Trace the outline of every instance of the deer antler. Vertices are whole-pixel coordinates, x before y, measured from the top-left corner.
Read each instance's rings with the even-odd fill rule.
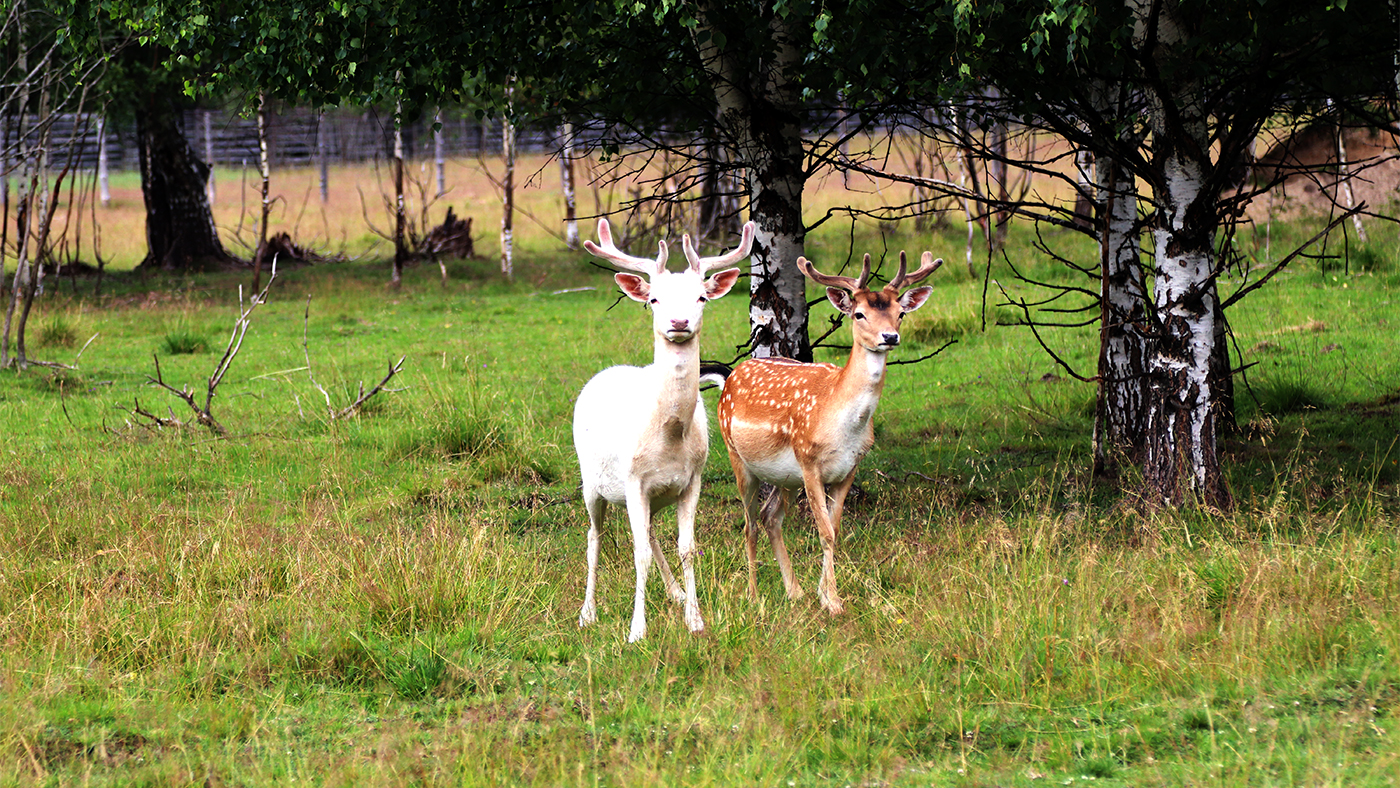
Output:
[[[849,277],[823,274],[815,269],[814,265],[804,257],[798,257],[797,264],[800,270],[810,278],[821,284],[833,287],[838,287],[853,293],[865,287],[871,272],[871,259],[869,254],[864,254],[861,276],[857,280]]]
[[[698,251],[691,245],[688,234],[682,236],[682,246],[691,269],[703,274],[712,269],[729,265],[738,261],[749,255],[751,248],[756,226],[751,220],[743,225],[740,245],[727,254],[719,256],[703,258],[698,255]]]
[[[669,254],[666,241],[659,241],[659,254],[655,260],[628,255],[617,248],[613,241],[608,220],[600,217],[597,232],[600,244],[596,244],[586,239],[583,245],[590,254],[607,260],[620,267],[650,275],[658,274],[664,271]]]
[[[889,287],[897,290],[906,284],[912,285],[924,279],[938,269],[944,262],[942,258],[934,259],[931,252],[926,251],[922,254],[920,267],[913,272],[906,275],[906,267],[907,263],[905,252],[901,251],[899,269],[895,277],[889,282]]]

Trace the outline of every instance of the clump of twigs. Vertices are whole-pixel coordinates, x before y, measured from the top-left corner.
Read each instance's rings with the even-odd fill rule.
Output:
[[[158,356],[154,354],[155,376],[148,376],[148,381],[170,392],[186,403],[194,414],[194,422],[208,429],[217,437],[227,437],[228,431],[213,415],[212,406],[217,390],[242,346],[243,340],[251,323],[251,316],[255,309],[266,301],[268,293],[277,274],[277,260],[274,256],[269,278],[261,292],[254,294],[245,307],[241,285],[239,289],[239,315],[234,324],[223,354],[207,381],[202,406],[197,400],[196,392],[188,386],[177,388],[165,382],[160,368]],[[161,417],[143,408],[136,397],[132,414],[146,422],[143,426],[162,428],[188,426],[175,416],[173,409],[167,408],[170,417]]]

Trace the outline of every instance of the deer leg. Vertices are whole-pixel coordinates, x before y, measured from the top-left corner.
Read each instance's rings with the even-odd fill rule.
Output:
[[[752,600],[758,601],[758,591],[756,573],[756,546],[760,519],[759,504],[760,483],[747,469],[738,455],[730,450],[729,454],[744,512],[745,525],[744,532],[749,575],[749,593]]]
[[[839,535],[843,513],[844,501],[853,483],[855,472],[854,468],[847,477],[834,485],[829,491],[829,517],[833,525],[834,531]]]
[[[700,484],[698,478],[684,491],[677,503],[678,535],[678,548],[685,586],[683,616],[688,629],[694,634],[704,630],[704,623],[699,609],[695,574],[694,561],[696,557],[695,520],[700,494]]]
[[[596,600],[596,579],[599,551],[599,529],[604,519],[607,508],[607,500],[593,490],[586,490],[584,494],[586,508],[589,520],[586,551],[587,575],[584,601],[580,612],[579,626],[584,627],[595,623],[597,619]]]
[[[834,555],[838,535],[836,527],[831,518],[825,485],[819,476],[816,468],[803,467],[804,484],[813,518],[816,523],[823,550],[823,565],[818,587],[818,599],[830,615],[837,615],[844,612],[844,605],[836,588],[834,569]],[[850,481],[843,482],[848,486]]]
[[[686,600],[686,593],[677,582],[653,530],[649,529],[650,546],[657,566],[668,594],[676,604],[684,604]]]
[[[651,506],[638,481],[629,481],[626,488],[626,502],[633,543],[636,575],[633,612],[628,639],[629,643],[641,640],[646,634],[645,601],[645,584],[652,559],[651,518]]]
[[[779,566],[788,599],[794,601],[802,598],[806,594],[795,577],[783,537],[782,526],[786,510],[791,503],[793,491],[781,488],[775,488],[769,500],[765,503],[763,515],[765,527]]]

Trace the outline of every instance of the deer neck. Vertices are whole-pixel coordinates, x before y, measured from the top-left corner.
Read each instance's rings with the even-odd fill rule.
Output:
[[[887,362],[887,353],[875,352],[867,349],[854,341],[851,354],[846,365],[839,373],[836,384],[836,392],[840,401],[844,402],[850,417],[854,422],[862,423],[870,421],[883,389]]]
[[[659,335],[654,335],[654,360],[653,367],[660,380],[655,418],[658,426],[664,429],[666,434],[678,436],[684,433],[693,420],[698,398],[700,361],[698,334],[681,343],[672,342]]]

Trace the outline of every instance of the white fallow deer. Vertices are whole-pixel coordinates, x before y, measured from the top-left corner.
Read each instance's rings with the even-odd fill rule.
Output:
[[[788,598],[798,600],[804,593],[794,576],[781,532],[782,518],[796,488],[804,488],[823,548],[823,565],[817,593],[822,606],[832,615],[845,611],[835,583],[834,558],[844,503],[858,464],[873,442],[872,418],[884,386],[887,352],[899,344],[901,318],[924,304],[932,290],[919,286],[901,294],[900,287],[922,281],[944,262],[924,251],[919,269],[906,275],[906,257],[901,251],[899,273],[882,289],[872,290],[865,287],[871,272],[869,254],[865,255],[860,279],[821,274],[802,256],[796,262],[806,276],[826,286],[829,302],[850,318],[854,339],[848,363],[843,368],[830,364],[809,364],[781,358],[750,359],[737,366],[724,382],[717,413],[744,507],[750,594],[757,599],[756,548],[760,519],[775,551]],[[760,502],[760,482],[777,487],[766,505]]]
[[[718,257],[701,258],[684,235],[681,241],[689,266],[681,272],[667,272],[668,250],[663,240],[656,260],[626,255],[613,244],[607,220],[598,221],[599,244],[584,242],[589,253],[649,277],[650,281],[633,273],[616,273],[615,280],[628,297],[651,306],[655,361],[647,367],[615,366],[598,373],[584,387],[575,404],[573,434],[582,476],[582,492],[590,523],[587,539],[587,583],[578,625],[586,626],[597,621],[595,597],[600,528],[609,504],[625,505],[631,529],[636,573],[635,596],[628,642],[634,642],[645,636],[644,586],[654,555],[671,598],[684,605],[684,621],[692,632],[704,630],[695,589],[694,565],[695,551],[694,525],[703,468],[708,455],[708,425],[699,393],[700,363],[699,335],[705,303],[728,293],[741,273],[734,267],[705,278],[707,271],[737,262],[750,254],[755,225],[745,224],[739,248]],[[651,528],[654,511],[672,504],[677,506],[679,552],[685,587],[678,587]]]

